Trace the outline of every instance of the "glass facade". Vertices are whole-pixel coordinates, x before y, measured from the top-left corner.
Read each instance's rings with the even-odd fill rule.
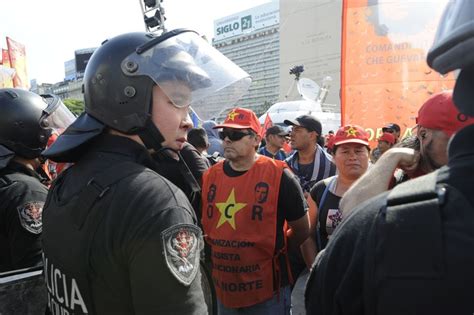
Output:
[[[279,93],[279,71],[280,65],[279,48],[280,44],[279,33],[279,25],[274,25],[269,27],[260,29],[253,32],[232,37],[213,42],[213,46],[247,72],[252,78],[252,83],[247,94],[242,97],[234,106],[249,108],[256,112],[258,115],[264,112],[273,104],[278,101]]]

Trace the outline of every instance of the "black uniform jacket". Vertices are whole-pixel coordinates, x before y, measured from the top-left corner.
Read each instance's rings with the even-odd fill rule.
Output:
[[[40,181],[41,177],[35,172],[18,163],[11,161],[8,166],[0,171],[0,248],[1,252],[0,259],[0,272],[34,266],[41,263],[41,241],[42,223],[41,218],[43,206],[46,199],[47,189]]]
[[[412,211],[406,211],[402,205],[396,206],[403,211],[391,232],[393,243],[383,238],[372,237],[378,233],[389,214],[390,207],[384,213],[388,192],[372,198],[355,209],[342,223],[334,233],[326,248],[316,259],[305,293],[307,314],[471,314],[474,309],[474,302],[471,289],[474,285],[474,149],[472,144],[474,137],[474,124],[458,132],[451,141],[449,148],[449,164],[439,170],[437,176],[438,187],[448,184],[443,206],[438,209],[433,208],[424,218],[414,217]],[[402,246],[402,237],[408,233],[413,235],[411,243],[423,241],[425,246]],[[380,262],[384,263],[383,257],[375,253],[385,252],[385,258],[395,251],[400,255],[392,255],[386,263],[395,269],[389,270],[380,268]],[[432,223],[436,217],[440,218],[436,230]],[[415,270],[415,272],[401,274],[398,270]],[[409,181],[400,185],[416,185],[416,182]],[[374,279],[385,279],[375,283]],[[456,196],[464,196],[463,200]]]
[[[107,314],[206,314],[207,310],[200,284],[199,264],[192,252],[199,256],[200,246],[189,246],[189,252],[177,251],[182,254],[171,257],[166,247],[194,245],[188,239],[200,236],[193,211],[185,195],[171,183],[150,169],[154,164],[144,147],[127,138],[104,134],[90,144],[86,153],[52,185],[44,213],[44,246],[45,274],[49,295],[50,308],[60,312],[64,309],[70,313]],[[124,176],[102,191],[99,198],[89,208],[82,206],[90,201],[83,191],[92,178],[100,178],[106,172],[110,177],[123,172]],[[166,238],[181,232],[182,238]],[[96,187],[99,191],[105,187]],[[187,273],[188,278],[181,275]]]

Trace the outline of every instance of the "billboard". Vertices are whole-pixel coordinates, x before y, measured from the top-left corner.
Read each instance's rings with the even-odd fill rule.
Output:
[[[438,23],[448,0],[406,0],[402,1],[384,0],[344,0],[343,7],[342,56],[341,83],[341,111],[343,124],[357,124],[364,127],[370,133],[372,142],[381,134],[381,127],[387,123],[398,123],[401,127],[401,136],[411,135],[411,130],[416,124],[415,120],[419,108],[428,97],[440,91],[453,88],[455,79],[452,74],[441,76],[426,65],[426,55],[432,44]]]
[[[96,48],[89,48],[87,49],[76,50],[75,53],[75,67],[76,73],[78,77],[82,77],[84,73],[86,67],[89,60]]]
[[[253,8],[214,21],[214,40],[217,41],[236,36],[256,31],[256,30],[279,24],[279,5],[278,1],[273,1]]]

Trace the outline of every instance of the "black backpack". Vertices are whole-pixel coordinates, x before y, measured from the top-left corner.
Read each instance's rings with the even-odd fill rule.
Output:
[[[474,279],[474,267],[469,268],[470,262],[474,260],[474,208],[456,188],[439,182],[439,170],[395,187],[388,195],[386,206],[379,212],[368,237],[367,251],[364,275],[364,314],[461,314],[470,309],[469,314],[474,310],[474,300],[471,296]],[[469,270],[463,278],[461,270]],[[457,244],[464,243],[465,250]],[[461,257],[465,255],[466,261]]]

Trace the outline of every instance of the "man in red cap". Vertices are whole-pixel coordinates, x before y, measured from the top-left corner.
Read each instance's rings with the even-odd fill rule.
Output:
[[[417,135],[420,141],[420,148],[422,156],[427,159],[428,167],[431,167],[426,171],[433,171],[447,164],[448,160],[447,148],[449,140],[453,134],[463,127],[470,125],[474,123],[474,119],[459,112],[455,106],[452,99],[452,91],[445,91],[434,95],[426,101],[418,111],[418,116],[416,120],[417,124]]]
[[[295,243],[301,244],[309,235],[309,224],[305,200],[297,180],[283,161],[274,160],[265,156],[258,155],[256,151],[260,142],[260,124],[255,114],[249,109],[235,108],[227,116],[224,122],[214,128],[221,128],[220,137],[223,141],[224,155],[226,160],[211,167],[203,176],[202,224],[207,243],[212,247],[212,274],[217,294],[219,314],[234,314],[237,310],[243,314],[289,314],[291,305],[291,274],[286,251],[286,241],[288,236]],[[285,233],[284,226],[286,221],[291,229]]]
[[[450,138],[457,130],[474,123],[474,118],[472,118],[460,113],[452,101],[452,91],[445,91],[433,95],[422,105],[418,112],[417,123],[416,127],[418,140],[420,144],[420,152],[411,149],[398,147],[388,150],[368,172],[361,178],[357,184],[352,186],[341,201],[340,206],[345,218],[349,213],[349,211],[357,205],[366,200],[393,187],[389,184],[393,181],[393,175],[396,168],[409,171],[413,174],[420,176],[434,171],[447,164],[448,158],[448,142]]]

